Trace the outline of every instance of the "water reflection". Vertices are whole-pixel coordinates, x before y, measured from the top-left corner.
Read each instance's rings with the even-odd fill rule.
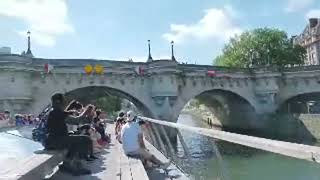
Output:
[[[255,149],[220,141],[217,141],[217,145],[224,161],[224,165],[227,170],[228,176],[233,180],[293,180],[320,180],[320,164],[315,163],[283,156]],[[210,179],[222,179],[221,168],[214,151],[212,138],[206,137],[188,132],[182,130],[181,132],[190,152],[190,159],[184,159],[181,163],[182,168],[188,173],[192,174],[193,179],[201,180]],[[198,127],[207,127],[206,123],[187,114],[181,114],[177,123],[182,123],[188,125]],[[178,153],[183,155],[183,149],[180,143],[178,143]]]
[[[2,166],[6,166],[14,165],[16,162],[33,154],[34,151],[38,150],[43,149],[42,145],[29,139],[28,135],[29,129],[28,129],[20,131],[14,130],[4,132],[0,132],[0,167]],[[25,138],[21,138],[23,137],[27,137]]]

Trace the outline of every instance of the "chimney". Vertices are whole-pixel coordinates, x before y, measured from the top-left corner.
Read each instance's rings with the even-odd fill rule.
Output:
[[[310,18],[309,21],[310,28],[313,28],[317,26],[318,22],[318,18]]]

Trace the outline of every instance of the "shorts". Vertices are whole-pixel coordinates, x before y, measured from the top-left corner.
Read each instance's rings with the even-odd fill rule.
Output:
[[[146,149],[140,148],[139,150],[127,153],[126,152],[127,156],[137,157],[143,159],[150,159],[152,156],[152,154],[148,151]]]

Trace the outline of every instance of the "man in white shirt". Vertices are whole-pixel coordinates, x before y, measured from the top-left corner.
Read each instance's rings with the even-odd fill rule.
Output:
[[[141,158],[141,159],[149,161],[163,169],[167,168],[170,164],[171,163],[164,163],[162,162],[153,155],[146,149],[143,138],[143,133],[139,125],[135,120],[136,117],[133,111],[129,111],[128,113],[127,111],[127,123],[122,127],[121,132],[121,140],[125,154],[128,156],[132,156]]]

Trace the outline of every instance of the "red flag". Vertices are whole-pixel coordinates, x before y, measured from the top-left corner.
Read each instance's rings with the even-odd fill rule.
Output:
[[[208,76],[212,77],[216,76],[216,72],[213,70],[208,70],[207,73]]]
[[[144,75],[144,70],[141,66],[137,66],[135,69],[135,72],[139,75]]]
[[[53,69],[53,65],[47,63],[44,65],[44,69],[46,73],[50,73]]]

